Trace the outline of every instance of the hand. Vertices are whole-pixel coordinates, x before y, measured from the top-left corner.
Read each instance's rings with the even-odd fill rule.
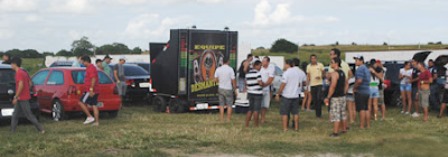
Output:
[[[93,97],[95,94],[95,93],[91,91],[90,93],[89,91],[89,97]]]
[[[233,92],[235,93],[235,97],[238,97],[238,89],[237,89]]]
[[[369,69],[371,73],[375,73],[375,70],[371,68]]]
[[[329,104],[329,100],[330,99],[326,98],[324,100],[325,105],[328,106]]]
[[[278,94],[277,93],[275,99],[278,103],[280,100],[280,95]]]
[[[18,101],[15,97],[12,102],[13,105],[16,105]]]
[[[353,91],[353,93],[357,93],[357,89],[354,88]]]

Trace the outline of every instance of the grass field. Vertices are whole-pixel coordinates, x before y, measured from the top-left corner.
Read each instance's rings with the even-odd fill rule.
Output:
[[[301,112],[300,131],[283,132],[280,127],[280,117],[278,113],[278,106],[274,104],[272,110],[268,115],[268,123],[258,128],[243,128],[244,115],[234,115],[232,123],[223,123],[218,120],[218,115],[214,113],[202,113],[170,114],[154,113],[148,106],[125,107],[116,119],[103,119],[99,127],[95,127],[82,125],[83,118],[81,117],[55,123],[44,116],[41,120],[47,131],[45,135],[38,134],[32,125],[26,124],[19,125],[18,133],[10,134],[7,122],[0,126],[1,156],[217,156],[294,156],[298,155],[309,156],[321,155],[358,156],[446,156],[444,151],[448,146],[448,118],[438,119],[432,113],[428,123],[423,123],[421,119],[414,119],[409,116],[399,114],[399,109],[389,109],[387,121],[373,121],[371,130],[361,130],[353,124],[349,133],[335,139],[328,136],[331,132],[331,124],[325,119],[316,119],[313,112]],[[324,112],[324,118],[328,114]]]

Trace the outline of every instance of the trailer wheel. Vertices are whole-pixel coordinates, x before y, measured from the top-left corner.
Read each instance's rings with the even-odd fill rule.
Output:
[[[166,111],[166,107],[167,107],[166,101],[163,97],[159,96],[154,96],[156,97],[153,97],[152,103],[154,111],[157,112],[164,112]]]
[[[178,113],[184,113],[186,110],[186,106],[183,102],[182,104],[182,100],[176,99],[171,99],[169,102],[169,107],[171,112]]]

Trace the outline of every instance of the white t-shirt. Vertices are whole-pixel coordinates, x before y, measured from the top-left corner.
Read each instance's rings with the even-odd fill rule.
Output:
[[[232,82],[235,78],[235,73],[233,69],[229,66],[225,64],[220,67],[216,69],[215,74],[215,78],[218,78],[219,80],[219,87],[220,89],[231,90],[233,89]]]
[[[271,77],[274,78],[275,76],[275,67],[272,65],[270,65],[266,68],[262,67],[260,71],[261,76],[263,83],[267,83],[267,82]],[[263,91],[270,91],[270,87],[268,86],[263,88]]]
[[[300,95],[303,91],[303,82],[307,82],[307,77],[304,71],[298,67],[295,67],[292,69],[296,70],[296,71],[299,75],[298,79],[299,81],[299,86],[298,91]]]
[[[405,70],[403,67],[401,70],[400,68],[400,74],[404,76],[407,76],[412,77],[412,69]],[[401,84],[410,84],[411,80],[410,82],[410,79],[405,77],[405,78],[402,79],[400,83]]]
[[[290,99],[299,98],[299,86],[300,82],[298,78],[300,78],[300,75],[298,71],[293,68],[288,68],[283,74],[282,79],[282,83],[285,83],[286,85],[283,91],[282,92],[282,96]]]

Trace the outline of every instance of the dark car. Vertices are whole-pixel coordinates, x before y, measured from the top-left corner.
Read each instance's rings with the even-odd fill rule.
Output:
[[[137,65],[143,68],[144,69],[150,74],[150,68],[151,64],[150,63],[138,62],[127,62],[127,64],[132,64]]]
[[[11,117],[13,112],[14,112],[14,106],[12,105],[12,101],[16,91],[15,77],[15,73],[9,65],[0,64],[0,108],[1,112],[0,115],[0,119],[10,118]],[[35,94],[36,94],[33,86],[32,85],[30,90],[31,98],[30,103],[32,111],[37,118],[40,114],[39,109],[39,105],[37,102],[37,98]]]
[[[74,63],[74,61],[56,61],[52,63],[49,67],[72,67]]]
[[[124,64],[124,68],[126,80],[127,88],[126,97],[127,101],[129,101],[150,100],[150,94],[149,96],[151,86],[150,81],[150,76],[148,72],[140,66],[132,64]],[[115,64],[110,65],[112,69],[114,68]]]

